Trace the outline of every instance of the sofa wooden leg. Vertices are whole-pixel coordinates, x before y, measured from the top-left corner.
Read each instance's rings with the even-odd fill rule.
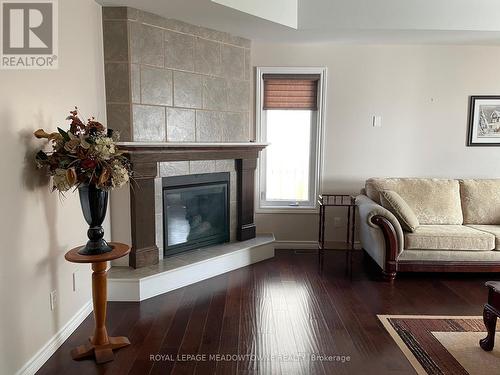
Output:
[[[386,281],[391,282],[395,280],[397,272],[388,272],[383,270],[382,272],[382,276],[385,282]]]
[[[491,351],[494,347],[495,332],[496,328],[497,317],[495,313],[490,309],[488,304],[486,304],[483,311],[483,319],[488,333],[486,338],[480,340],[480,346],[483,350],[487,351]]]

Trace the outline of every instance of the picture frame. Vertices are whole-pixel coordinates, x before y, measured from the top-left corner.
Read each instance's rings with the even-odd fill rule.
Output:
[[[500,146],[500,96],[470,96],[469,102],[468,133],[467,146]]]

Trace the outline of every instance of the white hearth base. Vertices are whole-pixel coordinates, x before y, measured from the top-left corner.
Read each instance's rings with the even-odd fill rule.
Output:
[[[267,259],[274,257],[274,236],[270,234],[264,234],[250,240],[239,242],[233,242],[204,248],[184,253],[163,259],[156,265],[135,269],[128,267],[112,266],[108,273],[108,301],[141,301],[182,287]]]

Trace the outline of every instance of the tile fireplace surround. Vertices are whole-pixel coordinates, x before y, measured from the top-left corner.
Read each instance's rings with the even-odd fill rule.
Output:
[[[155,209],[158,194],[155,190],[155,182],[159,173],[159,165],[163,162],[186,161],[234,160],[236,169],[236,237],[239,242],[255,238],[256,232],[254,221],[254,183],[257,160],[260,151],[265,148],[266,144],[253,142],[243,143],[160,143],[121,142],[118,147],[126,152],[131,162],[135,180],[130,190],[130,210],[132,251],[129,258],[129,265],[134,268],[150,266],[157,264],[160,257],[156,229],[159,227],[156,222],[157,217]]]

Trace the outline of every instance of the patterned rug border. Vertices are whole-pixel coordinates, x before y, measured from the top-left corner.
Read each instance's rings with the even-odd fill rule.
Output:
[[[428,375],[428,374],[414,355],[408,347],[401,338],[389,321],[390,318],[399,319],[483,319],[483,316],[457,316],[419,315],[397,315],[377,314],[378,318],[386,330],[403,353],[415,370],[418,375]]]

